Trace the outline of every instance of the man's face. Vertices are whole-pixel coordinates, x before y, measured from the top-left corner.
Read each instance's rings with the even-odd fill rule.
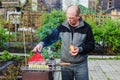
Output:
[[[72,26],[76,25],[79,20],[79,17],[81,16],[76,16],[76,14],[71,12],[67,12],[66,15],[68,21],[71,26]]]

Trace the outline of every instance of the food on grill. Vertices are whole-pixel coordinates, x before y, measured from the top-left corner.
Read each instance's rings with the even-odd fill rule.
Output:
[[[28,63],[28,68],[35,69],[49,69],[49,66],[45,64],[41,64],[40,62],[32,62],[34,63],[30,62],[32,63]]]

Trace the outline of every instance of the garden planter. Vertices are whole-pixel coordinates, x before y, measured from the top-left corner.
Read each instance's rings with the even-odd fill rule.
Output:
[[[2,75],[2,71],[7,68],[10,64],[14,64],[14,61],[5,61],[1,62],[2,64],[0,66],[0,77]]]
[[[8,80],[16,80],[20,79],[18,76],[20,72],[19,69],[18,61],[12,60],[8,61],[10,60],[6,61],[1,61],[0,64],[0,80],[5,80],[3,79]]]

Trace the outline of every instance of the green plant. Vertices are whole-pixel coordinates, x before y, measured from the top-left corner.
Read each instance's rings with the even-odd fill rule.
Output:
[[[5,61],[16,60],[17,61],[21,60],[21,57],[18,55],[13,55],[8,52],[9,51],[4,50],[3,54],[0,56],[0,60]]]
[[[48,48],[43,48],[42,52],[41,53],[42,55],[45,59],[49,59],[51,55],[55,58],[59,58],[60,56],[60,52],[59,51],[60,49],[56,52],[52,50],[49,51]]]
[[[120,45],[120,40],[119,42],[120,38],[120,26],[119,28],[120,25],[118,21],[116,20],[109,19],[109,20],[102,25],[102,28],[103,34],[102,34],[104,42],[106,43],[109,49],[116,50]]]
[[[91,9],[92,8],[87,8],[81,5],[79,5],[81,13],[82,14],[95,14],[96,13],[95,10]]]
[[[55,28],[59,25],[61,25],[59,24],[65,20],[65,14],[62,10],[58,10],[54,9],[49,13],[47,13],[47,12],[42,15],[42,26],[41,27],[37,29],[36,34],[40,39],[41,40],[42,39],[47,35]]]
[[[101,41],[102,34],[101,36],[102,32],[102,28],[101,30],[102,27],[101,26],[97,24],[95,19],[92,19],[94,18],[90,16],[90,17],[85,19],[85,21],[87,21],[92,28],[95,40],[96,44],[97,43]]]
[[[36,34],[37,37],[39,37],[39,40],[37,41],[39,41],[44,38],[50,33],[51,33],[51,31],[57,27],[57,26],[61,24],[61,22],[63,22],[64,21],[66,17],[65,18],[65,14],[62,10],[58,10],[54,9],[49,13],[44,13],[42,16],[42,26],[41,27],[37,29]],[[53,53],[59,53],[59,50],[61,45],[57,44],[61,41],[57,42],[50,46],[52,48],[57,50],[55,51],[51,52]],[[48,53],[43,51],[42,54],[46,53],[45,54],[45,55]]]
[[[0,56],[1,63],[0,67],[1,67],[2,76],[6,77],[1,80],[18,80],[18,77],[16,77],[21,75],[21,68],[20,70],[21,66],[25,65],[24,62],[25,64],[24,59],[25,58],[18,55],[13,55],[8,52],[9,51],[4,50],[3,54]],[[8,64],[9,62],[9,66]]]
[[[5,29],[3,25],[4,25],[5,21],[1,19],[3,18],[1,16],[0,18],[0,46],[2,47],[6,47],[4,44],[10,40],[10,39],[14,37],[14,35],[13,34],[9,34],[9,31],[6,29]]]
[[[99,24],[96,24],[95,18],[94,21],[92,17],[91,18],[87,18],[86,21],[91,25],[93,32],[96,43],[100,43],[101,45],[102,46],[103,46],[106,52],[106,53],[111,54],[115,54],[115,52],[119,49],[120,45],[120,40],[119,42],[120,38],[120,26],[119,28],[120,25],[119,20],[108,19],[106,22],[103,22]]]
[[[7,30],[6,30],[2,27],[0,25],[0,46],[4,46],[4,42],[6,42],[8,40],[9,36],[10,35],[6,34]]]

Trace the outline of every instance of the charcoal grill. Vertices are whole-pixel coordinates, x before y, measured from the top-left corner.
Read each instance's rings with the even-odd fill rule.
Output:
[[[54,72],[61,71],[60,68],[62,66],[66,66],[71,64],[69,63],[56,63],[56,61],[51,57],[48,62],[44,60],[44,59],[41,54],[37,52],[36,54],[35,54],[29,59],[28,64],[27,66],[23,66],[21,67],[22,73],[22,80],[54,80],[54,76],[53,78]]]
[[[55,67],[57,68],[51,69],[32,69],[27,66],[23,66],[21,67],[22,73],[22,80],[54,80],[53,74],[55,73],[53,72],[60,71],[60,66]]]

